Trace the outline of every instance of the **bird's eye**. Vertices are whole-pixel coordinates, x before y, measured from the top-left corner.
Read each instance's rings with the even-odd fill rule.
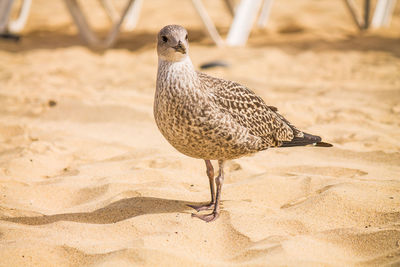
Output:
[[[185,40],[188,40],[188,35],[186,33]]]
[[[169,39],[165,36],[160,37],[162,38],[163,42],[167,42],[168,40]]]

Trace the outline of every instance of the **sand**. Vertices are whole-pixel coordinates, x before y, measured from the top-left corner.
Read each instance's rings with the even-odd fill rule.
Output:
[[[275,1],[267,29],[254,29],[247,46],[240,48],[216,48],[206,35],[189,1],[158,0],[145,1],[137,30],[122,33],[115,47],[106,51],[90,51],[80,40],[62,1],[35,0],[20,43],[0,40],[0,266],[357,266],[400,265],[400,7],[398,3],[391,27],[360,34],[353,24],[342,1]],[[154,39],[158,30],[168,23],[177,23],[188,27],[191,41],[191,56],[195,66],[214,60],[225,60],[230,67],[208,69],[206,73],[243,83],[281,111],[290,121],[305,131],[320,135],[335,146],[331,148],[290,148],[272,149],[227,163],[220,219],[209,224],[191,217],[187,204],[209,201],[209,189],[203,161],[186,157],[174,150],[160,134],[153,119],[152,110],[157,64]],[[221,1],[205,1],[220,31],[226,35],[230,19]],[[107,28],[107,20],[94,1],[84,1],[93,11],[91,22],[99,29]]]

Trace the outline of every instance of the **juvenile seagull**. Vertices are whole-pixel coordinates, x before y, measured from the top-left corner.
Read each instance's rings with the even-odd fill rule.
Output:
[[[212,213],[203,215],[197,214],[191,215],[207,222],[215,220],[219,215],[219,205],[224,177],[223,167],[226,160],[234,159],[273,147],[285,147],[310,145],[321,146],[333,146],[330,144],[322,142],[320,137],[308,134],[299,130],[278,113],[277,108],[268,105],[258,96],[246,87],[238,83],[213,77],[195,70],[188,54],[188,35],[186,29],[178,25],[168,25],[161,29],[157,37],[158,68],[154,107],[154,117],[160,131],[172,146],[182,153],[188,156],[205,160],[211,193],[211,202],[203,206],[190,206],[197,211],[213,209]],[[219,172],[215,180],[217,190],[215,194],[214,179],[214,171],[210,160],[218,160]]]

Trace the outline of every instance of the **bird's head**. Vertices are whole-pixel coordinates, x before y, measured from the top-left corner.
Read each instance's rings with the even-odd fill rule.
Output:
[[[189,46],[188,41],[188,34],[185,28],[179,25],[168,25],[163,27],[158,34],[157,39],[157,49],[158,57],[166,61],[176,62],[181,61],[188,56],[188,50]]]

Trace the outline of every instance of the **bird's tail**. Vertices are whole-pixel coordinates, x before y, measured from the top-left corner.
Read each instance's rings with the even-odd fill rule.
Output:
[[[321,141],[321,137],[313,135],[306,133],[304,133],[303,137],[295,137],[290,141],[284,141],[281,146],[282,147],[304,146],[310,145],[320,147],[332,147],[333,145],[329,143],[323,142]]]

